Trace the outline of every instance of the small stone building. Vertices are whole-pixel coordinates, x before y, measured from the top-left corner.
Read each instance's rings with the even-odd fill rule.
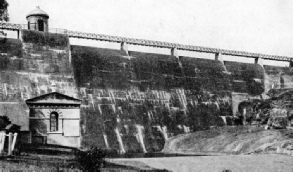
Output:
[[[32,30],[48,32],[48,23],[49,15],[45,12],[43,10],[42,11],[38,5],[35,10],[31,11],[26,17],[28,22],[28,30]]]
[[[80,108],[81,100],[71,97],[55,92],[47,94],[41,96],[26,100],[26,104],[28,105],[29,109],[29,129],[31,133],[31,143],[42,144],[50,144],[66,146],[75,147],[80,147],[81,143],[80,124]]]

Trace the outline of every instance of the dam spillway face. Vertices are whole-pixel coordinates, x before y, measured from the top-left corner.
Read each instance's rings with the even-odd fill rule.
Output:
[[[153,152],[161,150],[166,140],[171,137],[180,134],[206,129],[212,126],[221,126],[225,125],[224,121],[221,116],[231,116],[237,111],[237,104],[248,97],[255,97],[265,93],[268,88],[279,82],[281,73],[285,84],[290,83],[292,79],[291,69],[287,67],[261,66],[257,64],[238,63],[187,57],[176,58],[175,56],[129,51],[118,50],[70,45],[67,35],[35,31],[22,30],[22,41],[15,39],[0,40],[0,81],[1,115],[7,115],[12,122],[21,126],[22,130],[32,132],[33,128],[41,127],[35,132],[45,137],[48,131],[44,123],[30,124],[28,119],[30,111],[23,101],[52,92],[56,92],[76,98],[81,100],[80,113],[80,142],[79,146],[86,148],[93,146],[116,150],[121,153],[132,152]]]

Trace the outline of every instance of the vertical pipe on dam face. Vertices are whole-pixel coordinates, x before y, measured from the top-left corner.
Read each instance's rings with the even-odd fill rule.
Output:
[[[188,127],[184,125],[181,126],[183,126],[183,130],[185,134],[189,133],[190,132],[189,127]]]
[[[90,104],[91,102],[92,107],[95,109],[94,103],[93,94],[88,94],[89,102]]]
[[[138,140],[140,144],[144,154],[145,153],[147,152],[144,142],[143,135],[143,126],[139,125],[135,125],[135,126],[137,129]]]
[[[168,127],[164,126],[162,128],[162,133],[166,142],[168,139],[167,128]]]
[[[120,153],[123,154],[126,152],[124,148],[123,142],[119,131],[118,128],[115,128],[115,133],[117,138],[118,144],[119,142]]]
[[[103,132],[103,136],[106,148],[106,149],[110,149],[110,146],[109,145],[107,136],[105,132]]]
[[[222,119],[225,125],[227,126],[227,123],[226,116],[220,116]]]

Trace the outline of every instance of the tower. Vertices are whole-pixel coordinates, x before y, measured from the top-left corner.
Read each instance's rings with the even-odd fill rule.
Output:
[[[48,32],[48,23],[49,15],[45,12],[43,10],[42,11],[38,5],[35,9],[29,13],[26,17],[28,22],[28,30],[32,30]]]

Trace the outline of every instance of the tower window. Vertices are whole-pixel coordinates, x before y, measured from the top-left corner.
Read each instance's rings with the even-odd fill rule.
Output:
[[[50,131],[58,131],[58,120],[59,114],[56,112],[51,112],[50,117]]]

